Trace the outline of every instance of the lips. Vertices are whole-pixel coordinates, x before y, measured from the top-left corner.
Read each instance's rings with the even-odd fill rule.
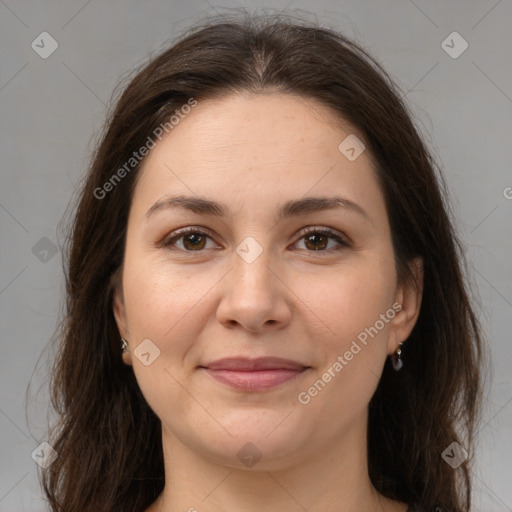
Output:
[[[276,357],[263,357],[255,359],[243,358],[226,358],[215,361],[206,365],[206,367],[213,370],[253,371],[264,370],[276,370],[280,369],[291,370],[303,370],[306,366],[294,361]]]
[[[256,359],[240,358],[228,358],[215,361],[202,368],[211,376],[216,380],[232,388],[244,391],[262,391],[274,388],[303,373],[309,367],[295,361],[274,357],[265,357]]]

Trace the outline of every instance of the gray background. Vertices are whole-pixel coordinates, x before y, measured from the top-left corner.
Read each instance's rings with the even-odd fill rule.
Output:
[[[160,1],[149,2],[84,0],[39,2],[0,0],[0,104],[2,165],[0,194],[1,250],[0,299],[1,330],[0,433],[0,512],[45,510],[37,479],[37,467],[30,454],[45,439],[48,399],[43,386],[50,356],[47,345],[60,317],[63,301],[62,252],[51,253],[64,239],[59,225],[80,176],[84,174],[98,129],[102,126],[111,93],[122,76],[143,62],[149,53],[162,49],[167,41],[204,15],[243,5],[253,11],[270,2]],[[416,119],[443,168],[470,263],[470,276],[491,353],[494,379],[487,384],[484,417],[479,434],[478,463],[475,485],[476,511],[512,511],[512,407],[510,321],[512,311],[510,218],[512,210],[511,139],[512,101],[511,49],[512,4],[511,0],[453,1],[360,1],[318,0],[314,2],[273,2],[274,7],[313,11],[321,23],[343,31],[365,45],[382,63],[399,84]],[[30,45],[45,30],[59,43],[55,53],[43,60]],[[440,44],[455,30],[469,43],[468,49],[457,58],[450,57]],[[25,417],[26,393],[30,378],[29,423]],[[459,42],[448,43],[458,51]]]

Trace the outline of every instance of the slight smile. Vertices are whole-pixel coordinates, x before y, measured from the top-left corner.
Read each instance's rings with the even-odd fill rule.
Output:
[[[257,359],[241,358],[228,358],[219,360],[199,368],[203,369],[217,381],[236,389],[244,391],[262,391],[274,388],[301,374],[310,367],[294,361],[275,357],[266,357]]]

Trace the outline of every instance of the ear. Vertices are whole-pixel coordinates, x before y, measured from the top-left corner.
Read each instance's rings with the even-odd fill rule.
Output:
[[[114,286],[113,299],[113,312],[117,327],[121,337],[127,341],[128,345],[125,351],[122,352],[122,356],[123,362],[127,365],[132,365],[130,346],[130,338],[126,314],[126,310],[120,276],[120,273],[116,278],[116,282]]]
[[[413,277],[412,282],[407,282],[400,284],[397,288],[395,296],[395,303],[400,304],[402,308],[397,313],[391,322],[389,338],[388,339],[388,355],[393,354],[400,343],[404,342],[409,336],[413,329],[419,315],[422,300],[424,272],[423,269],[423,260],[418,257],[411,261],[409,265]]]

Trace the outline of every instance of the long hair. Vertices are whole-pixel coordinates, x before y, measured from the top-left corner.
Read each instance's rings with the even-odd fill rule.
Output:
[[[392,79],[362,47],[332,29],[275,15],[246,15],[203,21],[138,70],[118,98],[107,119],[88,172],[79,190],[77,205],[65,252],[66,292],[65,316],[58,331],[59,349],[51,376],[52,403],[58,416],[50,442],[59,456],[42,474],[43,488],[53,512],[141,512],[157,498],[165,484],[160,421],[143,398],[132,369],[121,362],[118,332],[112,310],[113,292],[123,260],[128,214],[140,164],[129,160],[185,104],[240,91],[262,92],[271,89],[318,100],[359,130],[377,165],[377,177],[383,191],[390,222],[398,280],[413,279],[407,264],[418,255],[424,262],[424,290],[419,318],[403,350],[404,368],[394,373],[387,362],[369,408],[368,441],[368,463],[371,482],[382,495],[408,503],[419,502],[430,508],[439,503],[445,511],[461,512],[470,510],[471,490],[470,456],[455,470],[442,459],[442,452],[455,441],[472,455],[481,394],[481,332],[466,283],[464,251],[455,231],[444,181]]]

